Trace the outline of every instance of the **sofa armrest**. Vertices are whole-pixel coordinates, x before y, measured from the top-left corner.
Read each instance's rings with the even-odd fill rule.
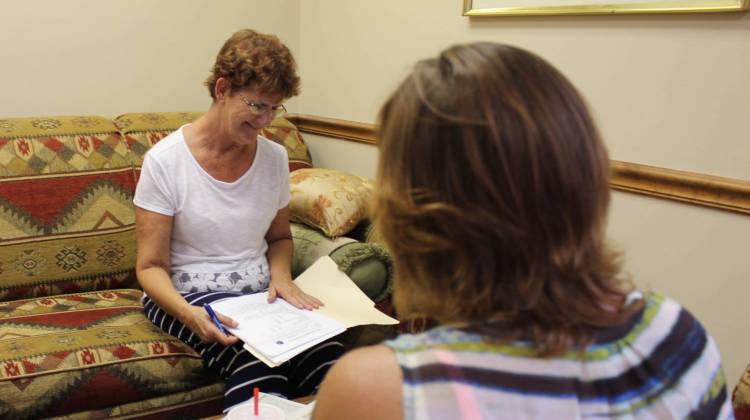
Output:
[[[386,251],[377,244],[363,242],[347,237],[341,237],[334,239],[328,238],[320,232],[301,224],[291,223],[294,246],[294,255],[292,263],[292,276],[296,277],[319,258],[326,255],[330,256],[338,265],[371,300],[378,302],[384,299],[390,294],[392,286],[392,270],[390,258]]]

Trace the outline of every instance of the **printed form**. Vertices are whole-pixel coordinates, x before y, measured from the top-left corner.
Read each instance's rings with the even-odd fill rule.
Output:
[[[319,299],[325,305],[317,310],[306,310],[296,308],[280,298],[270,305],[267,301],[267,292],[226,299],[212,304],[214,310],[230,317],[239,323],[237,328],[228,329],[245,343],[244,348],[271,367],[278,365],[307,349],[354,326],[370,324],[393,325],[399,322],[395,319],[390,317],[377,310],[373,301],[368,298],[336,264],[330,257],[324,256],[319,259],[303,273],[295,279],[295,283],[305,292]]]

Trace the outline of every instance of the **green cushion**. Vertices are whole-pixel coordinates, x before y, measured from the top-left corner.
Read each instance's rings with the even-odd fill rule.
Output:
[[[292,275],[295,277],[319,258],[326,255],[330,256],[338,265],[370,299],[376,302],[381,301],[389,295],[392,285],[392,272],[390,258],[383,248],[376,244],[359,242],[351,238],[343,237],[332,239],[325,236],[320,232],[302,224],[292,223],[292,233],[294,240],[294,256],[292,264]]]

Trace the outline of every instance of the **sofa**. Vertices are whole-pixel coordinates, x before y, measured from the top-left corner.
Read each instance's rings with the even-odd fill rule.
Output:
[[[750,365],[748,365],[732,392],[732,402],[735,416],[737,420],[750,420]]]
[[[140,301],[142,294],[134,273],[136,242],[132,199],[144,153],[156,142],[180,126],[197,118],[200,113],[131,113],[111,119],[97,116],[79,116],[0,119],[0,418],[198,418],[219,414],[224,390],[222,380],[206,371],[199,356],[190,348],[150,323],[144,316]],[[322,255],[330,255],[364,292],[376,302],[386,302],[390,291],[391,267],[387,253],[377,245],[350,236],[363,230],[360,213],[347,219],[348,234],[332,236],[304,223],[293,223],[294,248],[293,274],[297,274]],[[315,170],[309,151],[295,126],[279,117],[263,134],[287,147],[291,172]],[[353,346],[382,339],[390,331],[361,328],[348,331],[347,342]]]

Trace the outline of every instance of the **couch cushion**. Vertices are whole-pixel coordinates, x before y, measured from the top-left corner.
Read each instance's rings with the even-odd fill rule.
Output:
[[[329,237],[337,237],[348,233],[367,218],[373,189],[372,182],[364,178],[337,170],[316,168],[298,170],[290,175],[291,198],[290,203],[291,220],[319,229]]]
[[[218,382],[207,386],[154,398],[102,409],[83,411],[54,418],[61,420],[83,420],[113,418],[124,419],[136,418],[140,420],[187,419],[199,419],[217,416],[222,412],[225,386],[223,382]]]
[[[181,126],[198,118],[203,113],[191,112],[178,113],[174,112],[161,112],[159,113],[131,113],[120,115],[113,120],[133,151],[134,164],[139,167],[147,150],[154,144]],[[312,160],[308,149],[301,135],[295,126],[284,118],[275,118],[270,126],[262,131],[262,135],[286,147],[289,157],[289,165],[290,171],[302,168],[312,167]]]
[[[370,299],[377,303],[389,295],[392,285],[392,269],[389,256],[382,248],[375,244],[363,243],[347,237],[332,239],[325,236],[318,231],[302,224],[292,223],[291,226],[294,243],[294,251],[292,265],[292,274],[294,278],[319,258],[326,255],[330,256],[337,264]]]
[[[0,320],[3,326],[0,338],[0,418],[37,418],[113,407],[163,397],[209,385],[215,381],[204,369],[200,357],[190,348],[178,340],[164,333],[144,316],[140,300],[143,292],[129,288],[109,291],[73,294],[0,303]]]
[[[130,113],[121,115],[114,118],[113,122],[132,151],[131,162],[134,166],[141,167],[146,151],[160,140],[183,125],[193,121],[202,115],[202,113],[194,112],[186,112],[182,113],[170,112],[160,112],[156,113]]]
[[[120,168],[130,166],[130,154],[127,145],[122,142],[115,126],[107,118],[95,116],[61,116],[37,118],[0,118],[0,176],[15,176],[93,170],[107,168]]]
[[[269,127],[262,130],[262,135],[265,137],[275,141],[280,144],[284,145],[288,152],[290,172],[300,169],[313,167],[312,158],[308,148],[296,126],[284,118],[275,118]]]
[[[101,117],[73,117],[21,118],[0,120],[0,165],[0,301],[53,294],[135,286],[135,238],[132,199],[136,177],[130,162],[129,150],[111,122]]]

